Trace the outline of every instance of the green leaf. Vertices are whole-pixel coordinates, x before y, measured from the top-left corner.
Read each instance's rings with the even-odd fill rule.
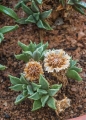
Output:
[[[68,0],[67,3],[67,4],[74,5],[74,1],[72,0]]]
[[[44,26],[46,30],[53,30],[47,22],[43,21],[42,20],[43,26]]]
[[[42,106],[43,107],[44,107],[49,97],[49,95],[46,95],[42,96],[41,100]]]
[[[42,89],[38,89],[37,92],[41,95],[49,93],[47,91]]]
[[[36,44],[34,42],[33,44],[31,40],[30,43],[28,47],[28,50],[32,52],[34,52],[36,47]]]
[[[37,26],[40,28],[44,28],[45,30],[45,28],[41,20],[40,19],[37,23]]]
[[[38,92],[36,92],[29,97],[28,98],[35,100],[41,99],[39,98],[41,97]]]
[[[28,91],[27,90],[23,90],[23,93],[21,93],[25,96],[28,95]]]
[[[0,28],[0,32],[4,34],[8,32],[12,31],[18,28],[20,26],[16,25],[14,26],[5,26],[2,28]]]
[[[40,19],[37,23],[37,25],[39,28],[43,28],[47,30],[52,30],[52,29],[49,24],[41,20]]]
[[[59,90],[60,89],[49,89],[48,92],[50,96],[54,96]]]
[[[37,50],[33,52],[33,58],[35,61],[39,61],[41,56],[41,53]]]
[[[29,51],[23,51],[23,55],[24,54],[26,59],[27,59],[28,62],[29,60],[30,59],[32,58],[32,53]]]
[[[41,75],[40,74],[39,83],[41,85],[41,89],[43,89],[47,90],[49,88],[49,84],[45,78]]]
[[[27,87],[28,93],[29,95],[33,95],[34,93],[34,92],[31,85],[28,85]]]
[[[37,0],[35,1],[39,4],[42,4],[42,0]]]
[[[22,91],[23,90],[22,85],[23,84],[17,84],[8,88],[12,89],[10,90],[18,91]]]
[[[27,24],[29,23],[25,20],[28,18],[20,18],[22,19],[17,19],[16,22],[20,24]]]
[[[35,101],[34,100],[32,112],[33,111],[40,109],[42,106],[41,100],[40,99]]]
[[[28,46],[19,41],[18,40],[18,44],[22,49],[24,51],[28,51]]]
[[[70,67],[72,67],[76,65],[77,63],[77,61],[70,59]]]
[[[37,12],[39,12],[39,9],[34,1],[35,0],[32,0],[32,2],[31,7],[32,11]]]
[[[55,103],[55,99],[53,97],[49,97],[48,102],[47,100],[47,104],[50,108],[55,109],[56,109]]]
[[[32,10],[28,7],[22,2],[22,4],[21,2],[22,8],[27,15],[29,15],[33,14]]]
[[[62,84],[58,85],[59,84],[56,84],[52,85],[50,89],[49,88],[48,92],[50,96],[54,96],[60,89],[62,86]]]
[[[79,68],[75,66],[74,65],[71,69],[71,70],[75,70],[77,72],[82,72],[82,68]]]
[[[15,9],[19,9],[21,6],[22,1],[20,2],[15,5]]]
[[[22,86],[23,90],[27,90],[27,84],[23,84]]]
[[[81,81],[82,79],[78,73],[74,70],[68,70],[66,75],[67,75],[68,78],[70,78],[74,79],[78,81]]]
[[[86,15],[84,11],[81,7],[74,6],[73,8],[77,11],[83,15]]]
[[[24,21],[32,23],[36,23],[35,19],[34,19],[33,15],[31,15]]]
[[[34,91],[35,91],[41,87],[42,86],[32,82],[31,84]]]
[[[33,16],[37,22],[39,19],[40,12],[36,13],[33,13]]]
[[[14,85],[18,84],[22,84],[19,78],[9,75],[10,79],[10,82]]]
[[[27,96],[23,96],[21,93],[20,95],[18,95],[16,99],[15,104],[16,105],[20,103],[28,97],[28,94]]]
[[[26,56],[25,54],[18,54],[20,55],[15,55],[15,58],[19,60],[24,60],[22,61],[28,62],[29,60]]]
[[[10,8],[8,8],[2,5],[0,5],[0,12],[2,12],[6,14],[7,15],[8,15],[16,20],[18,19],[18,17],[16,13]]]
[[[24,84],[28,85],[28,81],[26,80],[23,74],[21,74],[20,80],[22,84]]]
[[[5,70],[6,68],[7,67],[0,64],[0,70]]]
[[[48,42],[45,42],[47,43],[43,45],[43,52],[48,46]]]
[[[78,6],[83,8],[86,9],[86,2],[82,1],[76,3]]]
[[[4,37],[4,36],[1,32],[0,34],[0,43],[3,41]]]
[[[65,6],[65,0],[59,0],[59,2],[63,5],[61,6]]]
[[[60,89],[62,86],[62,84],[55,84],[51,86],[51,89]]]
[[[52,9],[49,10],[41,13],[40,16],[41,19],[45,19],[51,14],[52,10]]]

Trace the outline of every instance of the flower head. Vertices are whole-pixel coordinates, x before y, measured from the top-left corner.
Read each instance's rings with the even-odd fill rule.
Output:
[[[65,110],[66,108],[70,107],[70,102],[72,101],[68,98],[66,96],[64,99],[57,101],[56,102],[56,109],[57,107],[56,111],[57,115]]]
[[[50,51],[46,52],[44,62],[45,71],[52,72],[54,72],[55,69],[55,72],[59,72],[61,70],[68,68],[70,64],[70,58],[71,58],[68,54],[64,53],[66,52],[64,51],[62,49],[58,50],[48,50]]]
[[[31,61],[27,63],[25,68],[24,71],[25,77],[26,79],[31,81],[39,79],[40,74],[43,74],[43,70],[41,64],[39,62],[33,61]]]

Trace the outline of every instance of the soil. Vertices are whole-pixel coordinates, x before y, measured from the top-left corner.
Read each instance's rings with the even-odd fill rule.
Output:
[[[5,39],[4,40],[0,45],[0,64],[6,65],[7,67],[8,68],[4,71],[0,71],[0,120],[6,120],[4,119],[13,120],[66,120],[70,118],[78,117],[78,116],[86,114],[86,16],[82,16],[82,15],[76,12],[72,12],[69,17],[64,18],[64,24],[55,26],[54,30],[52,31],[48,31],[42,30],[43,34],[42,38],[44,43],[48,41],[49,43],[49,48],[52,49],[52,48],[59,49],[63,49],[70,55],[75,59],[78,60],[78,66],[82,67],[83,71],[84,72],[80,73],[81,77],[83,78],[83,82],[78,82],[70,79],[68,82],[68,85],[59,92],[58,95],[57,99],[63,99],[63,94],[64,94],[69,98],[71,99],[71,106],[57,116],[55,112],[51,109],[47,107],[47,106],[37,111],[33,112],[31,112],[32,105],[31,101],[28,100],[30,99],[26,99],[25,101],[18,105],[14,105],[14,103],[16,96],[20,93],[9,90],[9,86],[11,85],[9,79],[8,74],[19,77],[21,72],[23,72],[23,70],[25,63],[21,61],[15,59],[14,54],[18,54],[21,53],[21,50],[17,43],[19,41],[20,41],[26,44],[29,44],[30,40],[34,41],[34,42],[38,43],[41,41],[40,38],[40,29],[38,29],[35,25],[31,24],[27,25],[20,25],[19,29],[16,30],[5,35]],[[15,25],[15,22],[9,17],[3,14],[0,14],[0,27],[2,27],[6,25]],[[8,7],[14,8],[14,7],[18,0],[10,1],[12,0],[7,1],[3,0],[2,4]],[[22,10],[17,11],[17,12],[20,17],[22,17],[24,13],[23,14]],[[52,22],[54,24],[55,21],[51,20],[51,24]],[[48,5],[50,9],[51,6]]]

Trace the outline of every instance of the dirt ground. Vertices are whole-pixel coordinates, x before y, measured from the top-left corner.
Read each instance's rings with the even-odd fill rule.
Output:
[[[63,19],[64,23],[63,25],[59,25],[55,26],[54,30],[50,31],[43,31],[43,36],[42,36],[44,43],[48,41],[49,43],[49,48],[52,49],[52,48],[59,49],[63,49],[70,55],[74,57],[72,58],[78,60],[79,66],[82,67],[83,71],[84,72],[80,73],[81,77],[83,78],[83,82],[78,82],[70,79],[67,86],[60,92],[59,91],[57,99],[62,99],[64,93],[68,98],[72,99],[71,100],[71,107],[67,108],[64,112],[59,114],[59,116],[56,115],[55,111],[54,111],[46,106],[46,107],[34,112],[31,112],[32,104],[30,100],[28,99],[16,106],[14,103],[16,96],[20,93],[9,90],[9,86],[11,85],[9,79],[8,74],[13,75],[19,77],[21,72],[23,72],[23,70],[25,63],[21,61],[15,59],[14,54],[18,54],[21,53],[21,50],[17,43],[19,41],[20,41],[26,44],[29,44],[30,40],[35,41],[33,42],[39,43],[40,41],[40,29],[38,29],[35,25],[31,24],[25,25],[20,25],[20,27],[16,30],[5,35],[5,39],[4,40],[0,45],[0,64],[6,65],[7,69],[4,71],[0,71],[0,120],[6,120],[4,119],[13,120],[66,120],[70,118],[78,117],[78,116],[86,114],[86,16],[82,16],[82,15],[76,12],[74,12],[67,18]],[[9,17],[3,14],[0,14],[0,27],[2,27],[6,25],[15,25],[15,22]],[[14,7],[18,0],[14,0],[14,1],[9,0],[9,1],[10,2],[2,0],[4,1],[2,4],[8,7],[14,8]],[[22,17],[24,13],[20,10],[16,12],[18,13],[18,15]],[[54,23],[53,19],[51,23],[53,23],[54,25]]]

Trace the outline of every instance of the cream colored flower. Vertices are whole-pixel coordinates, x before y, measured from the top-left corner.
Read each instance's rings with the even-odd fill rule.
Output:
[[[44,65],[45,71],[50,72],[55,72],[53,71],[58,72],[61,70],[63,70],[69,67],[70,63],[70,58],[71,58],[68,54],[64,53],[66,52],[61,49],[58,50],[50,50],[47,52],[46,52],[44,61]]]
[[[43,70],[41,64],[39,62],[33,61],[31,61],[27,63],[25,68],[24,71],[25,77],[26,79],[31,81],[39,79],[40,74],[43,74]]]
[[[70,107],[70,104],[71,100],[69,98],[65,97],[64,99],[57,101],[56,102],[56,113],[57,115],[62,112],[65,111],[66,108]]]

